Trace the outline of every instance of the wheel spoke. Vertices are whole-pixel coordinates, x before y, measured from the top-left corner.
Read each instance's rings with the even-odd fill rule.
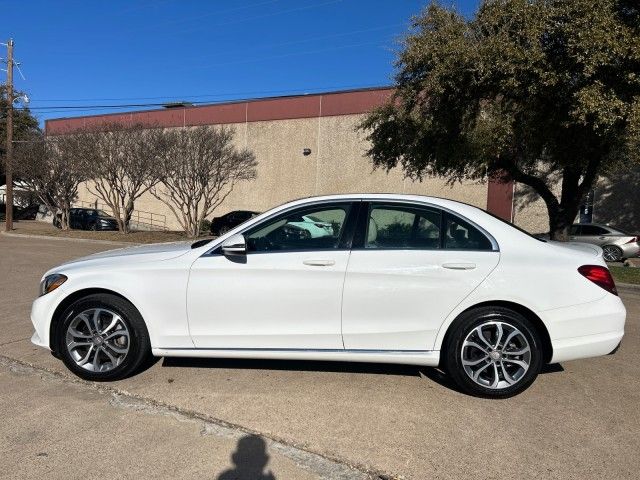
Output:
[[[110,330],[118,324],[118,322],[121,322],[121,318],[117,315],[114,314],[111,321],[107,327],[103,329],[100,333],[103,335],[110,331]]]
[[[91,346],[94,344],[91,342],[75,342],[75,341],[68,344],[67,347],[69,350],[70,351],[74,350],[77,348],[82,347]]]
[[[79,318],[82,322],[86,324],[87,327],[89,332],[92,333],[94,332],[90,319],[88,318],[84,312],[80,314],[79,314],[77,318]]]
[[[497,362],[496,364],[495,362],[491,365],[493,365],[494,375],[494,379],[491,385],[491,388],[497,388],[499,383],[499,375]]]
[[[479,337],[486,345],[488,348],[492,348],[492,345],[487,341],[482,332],[482,330],[481,325],[474,330]]]
[[[103,345],[106,347],[110,348],[113,351],[118,354],[125,354],[128,350],[128,348],[121,348],[116,346],[111,343],[104,343]]]
[[[494,349],[498,348],[499,345],[502,339],[503,333],[502,323],[497,323],[496,326],[497,334],[497,338],[495,344],[493,347]]]
[[[111,354],[106,348],[101,349],[110,360],[112,364],[112,367],[114,367],[118,365],[119,364],[118,359]]]
[[[483,347],[475,342],[469,341],[465,341],[463,345],[463,349],[467,347],[472,347],[476,348],[480,350],[488,356],[489,350]]]
[[[99,354],[102,349],[99,346],[95,351],[93,360],[92,364],[93,368],[93,371],[97,372],[100,371],[100,365],[101,367],[99,360]]]
[[[508,335],[504,342],[504,348],[506,348],[511,340],[520,333],[518,330],[514,330]]]
[[[118,337],[123,336],[127,338],[128,340],[129,336],[129,332],[123,329],[124,330],[117,330],[113,332],[104,338],[105,341]]]
[[[519,350],[517,350],[503,351],[503,355],[517,356],[522,355],[530,351],[530,348],[527,346]]]
[[[70,327],[68,331],[74,338],[87,339],[91,339],[93,336],[90,334],[85,334],[75,329]]]
[[[482,362],[487,360],[489,357],[488,355],[476,360],[472,361],[466,360],[462,360],[462,364],[466,366],[473,366],[477,365]]]
[[[94,328],[95,333],[100,333],[101,330],[100,325],[99,318],[101,310],[97,308],[96,308],[92,317],[92,321]]]
[[[93,343],[88,350],[85,356],[81,359],[77,361],[78,366],[82,366],[86,364],[89,359],[94,348],[94,347]]]
[[[487,363],[474,372],[473,376],[474,380],[476,380],[477,381],[481,373],[491,365],[491,363]]]
[[[526,370],[530,366],[525,361],[513,359],[505,358],[503,358],[502,362],[514,364],[519,366]]]
[[[516,383],[516,380],[509,374],[502,361],[501,362],[501,368],[503,375],[504,379],[510,384],[508,385],[512,385]]]

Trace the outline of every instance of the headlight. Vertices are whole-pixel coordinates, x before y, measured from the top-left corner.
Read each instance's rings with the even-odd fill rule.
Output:
[[[66,275],[58,274],[52,274],[44,278],[40,284],[40,297],[56,289],[64,283],[67,279]]]

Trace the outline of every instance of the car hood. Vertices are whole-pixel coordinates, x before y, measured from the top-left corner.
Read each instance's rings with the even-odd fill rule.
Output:
[[[191,251],[191,241],[176,242],[152,244],[129,247],[110,250],[79,258],[70,261],[48,271],[45,275],[51,273],[62,270],[66,267],[74,268],[78,268],[86,266],[113,265],[166,260],[177,257]]]

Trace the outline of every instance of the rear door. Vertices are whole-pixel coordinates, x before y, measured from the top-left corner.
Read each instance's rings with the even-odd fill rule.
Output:
[[[419,204],[395,203],[363,203],[345,280],[342,315],[342,330],[345,349],[364,350],[424,351],[432,349],[439,328],[449,313],[486,278],[498,263],[500,254],[494,241],[470,223],[451,213]]]

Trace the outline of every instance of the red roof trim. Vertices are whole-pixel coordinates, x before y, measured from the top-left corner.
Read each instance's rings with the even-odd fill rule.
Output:
[[[317,94],[258,99],[188,107],[95,115],[69,118],[52,119],[44,121],[46,133],[62,133],[92,125],[104,123],[145,123],[166,127],[205,125],[322,117],[366,113],[383,104],[389,99],[393,91],[391,87],[370,89],[332,92]]]

